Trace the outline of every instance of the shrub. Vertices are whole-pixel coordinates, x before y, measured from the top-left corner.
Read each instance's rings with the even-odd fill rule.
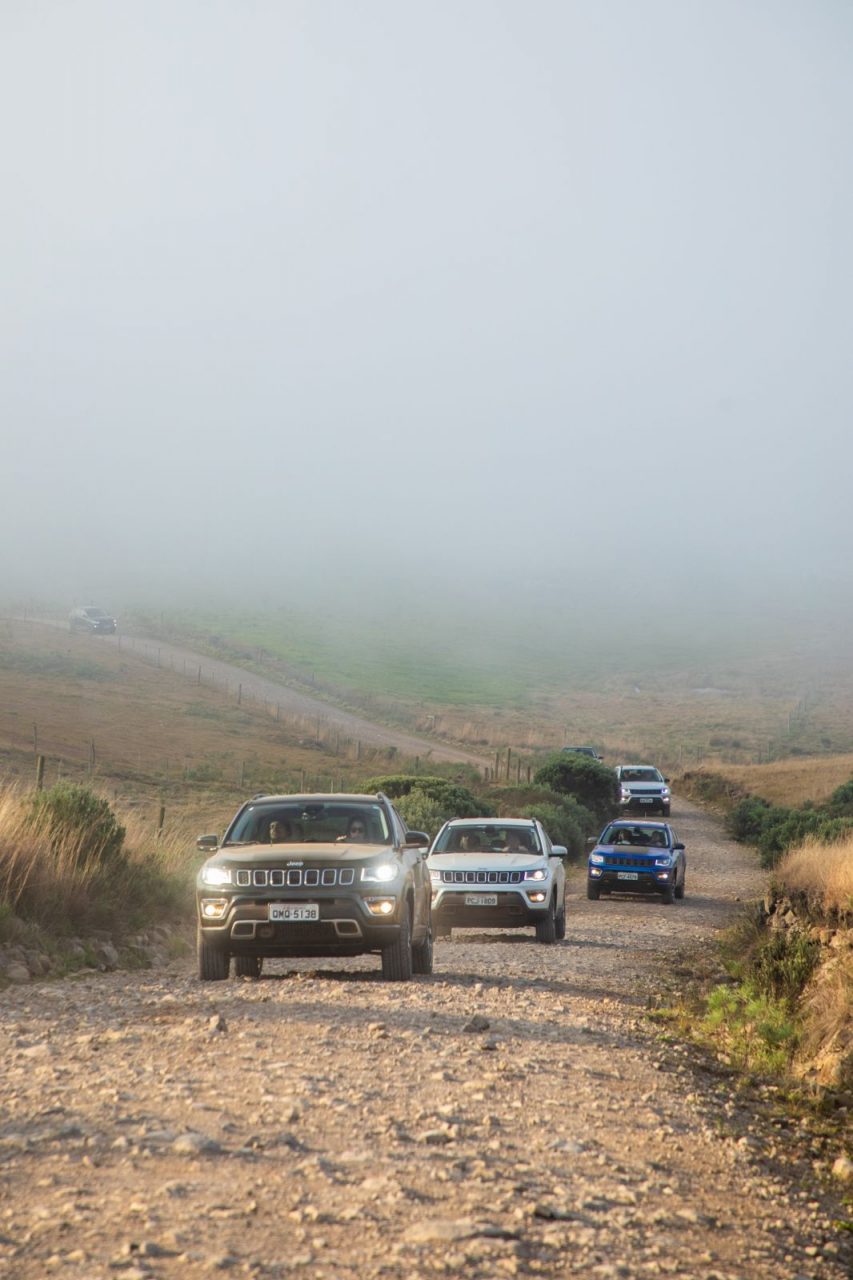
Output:
[[[414,775],[386,775],[372,778],[363,783],[366,792],[382,791],[396,802],[415,791],[432,800],[451,817],[469,817],[492,816],[493,808],[467,788],[455,782],[441,777]]]
[[[533,780],[537,785],[546,787],[563,795],[570,795],[591,812],[599,823],[607,821],[615,811],[618,803],[617,781],[613,770],[592,758],[573,753],[555,753],[537,770]]]
[[[61,848],[64,856],[71,855],[78,866],[91,863],[107,864],[120,858],[126,830],[119,824],[108,803],[86,787],[74,783],[59,782],[49,789],[35,794],[32,799],[31,824],[38,833],[46,836],[55,852]]]
[[[570,857],[579,858],[585,849],[585,833],[575,816],[570,805],[562,804],[533,803],[526,808],[524,816],[539,819],[554,844],[565,846]]]
[[[440,828],[447,819],[456,815],[449,811],[438,801],[415,788],[397,801],[396,806],[405,823],[410,830],[427,832],[431,838],[435,836]]]
[[[839,839],[853,829],[853,819],[842,817],[834,818],[819,810],[781,810],[771,810],[771,817],[767,822],[757,842],[762,866],[773,867],[788,849],[803,842],[805,838],[811,836],[821,843],[827,844]]]
[[[756,796],[747,796],[734,806],[726,819],[726,826],[732,836],[739,842],[756,843],[761,835],[771,809],[768,802]]]

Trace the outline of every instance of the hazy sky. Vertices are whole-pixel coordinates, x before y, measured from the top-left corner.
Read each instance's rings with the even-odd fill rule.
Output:
[[[853,7],[844,0],[471,0],[0,0],[0,133],[2,148],[0,319],[3,591],[46,588],[70,597],[219,588],[312,572],[331,585],[355,571],[383,569],[449,586],[496,577],[569,591],[576,578],[605,573],[615,589],[652,586],[661,601],[691,589],[740,593],[853,580],[850,499],[853,403]]]

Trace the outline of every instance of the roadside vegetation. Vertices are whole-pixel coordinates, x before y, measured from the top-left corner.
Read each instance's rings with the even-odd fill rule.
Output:
[[[48,951],[61,948],[62,940],[101,931],[121,935],[158,923],[178,923],[190,918],[192,873],[188,852],[191,846],[184,830],[164,829],[159,835],[132,816],[121,823],[105,799],[84,786],[63,782],[43,792],[25,792],[19,788],[7,788],[0,796],[0,945],[31,941],[42,943]]]

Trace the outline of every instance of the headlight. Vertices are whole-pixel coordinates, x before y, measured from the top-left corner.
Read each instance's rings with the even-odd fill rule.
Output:
[[[669,787],[663,787],[661,791],[662,798],[670,798],[670,791]]]
[[[398,866],[394,863],[382,863],[371,866],[363,867],[361,871],[361,880],[370,883],[386,883],[392,881],[398,875]]]
[[[620,790],[620,796],[623,801],[631,799],[631,792],[627,788],[623,787]]]
[[[604,856],[600,854],[592,853],[589,856],[589,863],[596,865],[604,865]]]
[[[655,858],[654,863],[655,867],[669,867],[671,864],[671,860],[667,857],[665,858]]]
[[[441,872],[438,870],[431,870],[430,875],[432,882],[441,882]]]
[[[547,871],[541,868],[525,871],[523,876],[524,880],[530,880],[541,881],[547,879]]]
[[[201,879],[204,884],[215,886],[219,886],[231,883],[231,869],[215,866],[203,866],[201,873]]]

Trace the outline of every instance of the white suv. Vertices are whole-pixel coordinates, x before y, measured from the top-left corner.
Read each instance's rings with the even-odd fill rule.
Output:
[[[668,781],[655,766],[637,764],[617,766],[615,771],[619,785],[619,801],[620,811],[659,812],[665,817],[670,816],[671,802],[671,794]]]
[[[507,928],[535,926],[538,941],[549,944],[565,937],[565,847],[553,845],[540,822],[532,818],[490,819],[452,819],[441,828],[427,856],[432,886],[432,917],[435,936],[449,937],[453,927],[484,927]]]

